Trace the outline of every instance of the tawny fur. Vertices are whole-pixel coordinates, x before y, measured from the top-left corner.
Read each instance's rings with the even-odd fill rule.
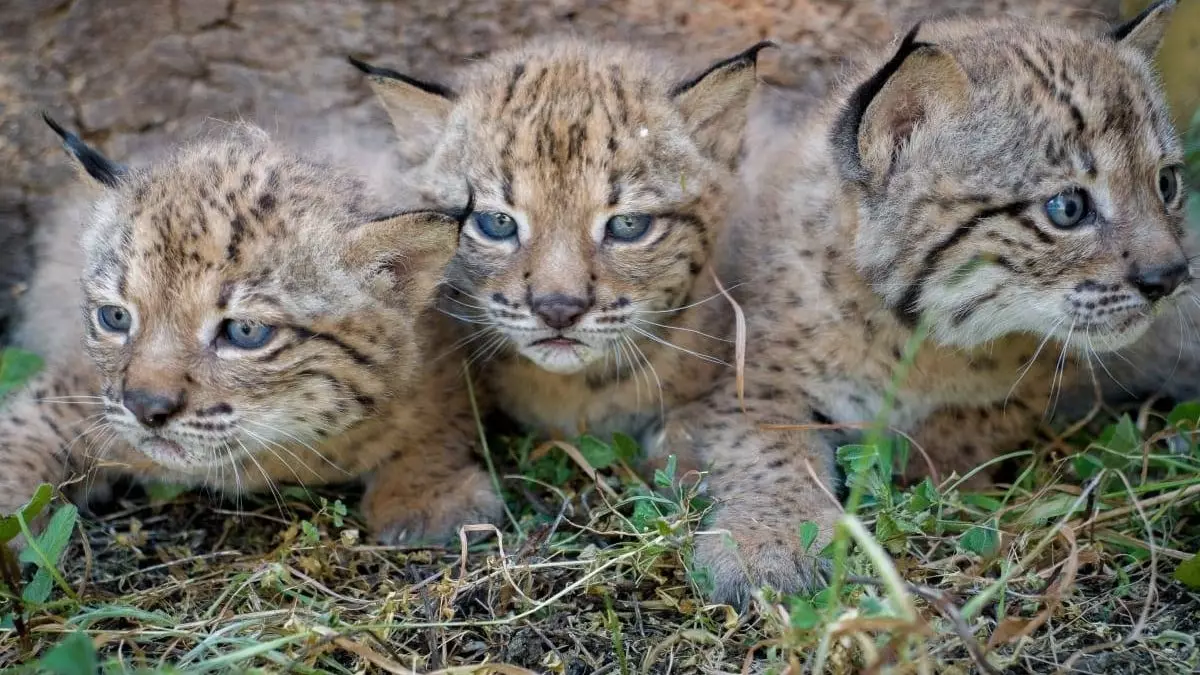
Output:
[[[473,459],[474,423],[458,367],[427,357],[444,323],[430,308],[445,266],[456,248],[460,223],[452,208],[387,215],[371,209],[360,183],[335,169],[292,156],[258,130],[240,126],[221,138],[199,141],[146,168],[132,170],[114,187],[102,188],[83,231],[82,291],[53,297],[36,289],[53,287],[58,280],[35,282],[35,299],[84,307],[82,315],[48,311],[29,325],[85,339],[54,341],[49,368],[0,411],[0,511],[9,512],[24,502],[40,482],[61,483],[75,474],[74,486],[94,490],[117,474],[237,492],[264,489],[276,483],[315,484],[365,479],[364,514],[376,537],[386,543],[440,541],[454,536],[459,524],[494,520],[501,506],[489,479]],[[275,326],[274,336],[261,347],[242,351],[221,338],[222,324],[231,318]],[[145,423],[126,405],[136,391],[175,398],[182,404],[158,426]],[[128,334],[107,329],[96,317],[99,306],[120,305],[134,317]],[[21,337],[36,349],[36,336],[28,328]],[[62,274],[61,266],[50,265],[43,273]]]
[[[914,49],[876,94],[858,126],[838,125],[852,92],[895,54],[895,49],[868,62],[820,118],[789,128],[752,125],[743,209],[730,227],[737,293],[749,319],[745,414],[740,409],[731,373],[705,399],[672,412],[662,444],[672,451],[696,448],[719,506],[712,527],[730,532],[736,547],[714,535],[697,542],[697,563],[711,570],[718,600],[744,601],[760,583],[789,591],[822,583],[817,564],[801,547],[798,527],[813,520],[827,542],[841,507],[827,494],[840,492],[833,450],[862,439],[861,429],[884,414],[891,430],[909,435],[929,454],[936,472],[963,474],[1003,451],[1022,449],[1052,408],[1058,382],[1077,380],[1090,354],[1131,344],[1171,298],[1153,302],[1130,283],[1136,269],[1184,267],[1181,196],[1159,194],[1160,169],[1177,170],[1183,157],[1149,62],[1171,7],[1164,2],[1123,40],[1015,21],[947,21],[921,26]],[[1072,229],[1055,228],[1042,208],[1047,200],[1070,187],[1088,190],[1097,209],[1095,218]],[[930,331],[885,411],[886,396],[901,370],[902,355],[923,320]],[[907,468],[912,478],[931,470],[915,450]],[[764,429],[768,424],[801,426],[785,431]]]
[[[475,218],[467,225],[448,275],[451,284],[441,307],[470,331],[465,341],[484,365],[489,399],[517,421],[544,434],[572,438],[583,432],[604,436],[617,432],[645,438],[661,426],[663,413],[704,393],[729,361],[731,316],[727,302],[719,294],[712,275],[733,188],[747,106],[755,84],[755,49],[736,56],[691,79],[672,74],[668,60],[657,61],[625,46],[569,40],[539,43],[495,55],[465,71],[452,88],[417,86],[403,76],[361,64],[404,138],[416,127],[436,130],[416,178],[432,195],[461,194],[465,182],[477,192],[476,213],[507,213],[519,223],[515,236],[503,241],[487,238]],[[606,237],[605,222],[621,214],[644,214],[654,218],[647,232],[633,242]],[[538,313],[544,300],[557,297],[575,302],[580,314],[568,327],[554,327]],[[576,341],[571,347],[545,345],[544,340],[561,337]]]

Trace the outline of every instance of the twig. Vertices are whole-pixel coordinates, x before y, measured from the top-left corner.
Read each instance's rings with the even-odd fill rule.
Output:
[[[1200,484],[1196,484],[1141,501],[1141,507],[1151,507],[1177,499],[1184,499],[1194,496],[1200,496]],[[1078,526],[1088,526],[1125,516],[1137,510],[1134,506],[1127,506],[1099,513]],[[1135,497],[1133,503],[1138,504]]]
[[[710,267],[710,272],[719,292],[730,304],[735,316],[735,363],[736,373],[735,377],[737,393],[740,408],[745,412],[744,389],[745,382],[744,378],[747,334],[747,323],[741,307],[722,284],[714,269]]]

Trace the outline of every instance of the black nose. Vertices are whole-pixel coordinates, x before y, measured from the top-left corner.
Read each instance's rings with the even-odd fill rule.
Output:
[[[1135,264],[1131,270],[1128,279],[1147,300],[1154,302],[1173,293],[1180,285],[1190,280],[1190,273],[1188,265],[1185,261],[1165,265],[1149,267],[1142,267]]]
[[[182,409],[184,402],[184,394],[182,390],[175,392],[160,392],[141,389],[133,389],[124,391],[123,404],[143,424],[152,428],[157,428],[162,426],[174,415]]]
[[[549,327],[560,330],[565,329],[575,324],[588,308],[588,302],[584,299],[563,294],[551,294],[535,299],[532,304],[532,309]]]

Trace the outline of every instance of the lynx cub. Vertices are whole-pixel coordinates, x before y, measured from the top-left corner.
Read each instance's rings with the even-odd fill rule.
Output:
[[[711,469],[710,483],[720,505],[713,526],[731,532],[736,550],[714,536],[698,542],[697,561],[711,570],[719,600],[742,601],[763,582],[787,590],[819,583],[819,572],[799,546],[798,525],[813,520],[828,534],[840,508],[821,488],[837,491],[833,449],[859,438],[855,431],[887,411],[891,428],[912,435],[941,473],[967,472],[998,451],[1020,449],[1053,402],[1051,392],[1092,354],[1130,345],[1146,331],[1155,312],[1185,288],[1191,277],[1183,249],[1181,149],[1150,64],[1174,4],[1166,0],[1108,35],[1086,34],[1055,26],[1007,21],[947,21],[918,26],[894,53],[882,57],[815,123],[754,138],[745,173],[749,194],[731,229],[741,272],[735,279],[749,323],[745,415],[739,407],[731,374],[709,396],[674,414],[663,441],[668,448],[696,447]],[[884,401],[906,345],[923,324],[929,331],[889,410]],[[928,470],[915,451],[909,469]],[[763,424],[793,425],[791,430],[764,429]]]
[[[432,129],[435,140],[417,174],[431,193],[461,189],[464,175],[479,196],[447,276],[451,283],[441,306],[470,330],[486,361],[486,381],[494,402],[517,421],[544,433],[570,438],[580,433],[644,435],[661,424],[663,412],[704,394],[728,360],[731,314],[711,275],[736,177],[747,104],[754,88],[756,56],[767,42],[716,64],[694,78],[670,79],[661,64],[625,46],[560,40],[498,54],[467,70],[453,89],[358,62],[404,138],[413,139],[416,129]]]
[[[83,316],[58,330],[85,333],[85,348],[56,364],[4,406],[0,416],[0,512],[20,506],[39,482],[60,482],[72,472],[113,472],[234,491],[262,489],[280,481],[310,484],[364,477],[368,486],[363,508],[371,528],[383,542],[444,539],[461,523],[491,519],[500,506],[487,475],[472,460],[473,425],[457,372],[426,369],[427,313],[445,265],[456,248],[463,213],[420,211],[380,216],[367,210],[359,183],[330,168],[291,156],[254,128],[243,127],[220,139],[196,143],[145,169],[129,169],[115,164],[49,120],[83,170],[103,189],[84,232]]]

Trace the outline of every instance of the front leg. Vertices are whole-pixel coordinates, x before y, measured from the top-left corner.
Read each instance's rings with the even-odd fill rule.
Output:
[[[708,467],[707,488],[717,504],[706,529],[715,531],[697,536],[695,547],[695,565],[711,574],[714,601],[745,607],[753,591],[766,584],[786,593],[817,587],[825,583],[816,553],[829,542],[841,507],[830,495],[837,492],[833,447],[821,434],[810,431],[762,429],[765,424],[795,424],[803,404],[785,406],[769,397],[756,397],[747,391],[746,414],[739,407],[733,377],[699,401],[672,411],[668,416],[658,454],[693,455]],[[799,532],[804,522],[814,522],[820,531],[810,550],[804,550]],[[799,415],[799,422],[811,422],[811,416]]]
[[[474,423],[469,409],[447,415],[443,409],[440,413],[425,415],[421,422],[429,428],[422,433],[411,428],[397,429],[385,442],[402,444],[367,478],[367,490],[361,507],[376,540],[388,545],[411,544],[442,544],[453,540],[462,524],[497,523],[504,507],[489,477],[474,457],[475,434]]]
[[[912,438],[924,452],[911,452],[903,475],[905,483],[911,484],[935,473],[941,480],[956,472],[962,478],[992,459],[1006,453],[1024,449],[1035,441],[1046,398],[1017,399],[987,407],[945,408],[925,419],[912,434]],[[970,488],[988,487],[999,465],[993,464],[974,473],[963,485]]]

